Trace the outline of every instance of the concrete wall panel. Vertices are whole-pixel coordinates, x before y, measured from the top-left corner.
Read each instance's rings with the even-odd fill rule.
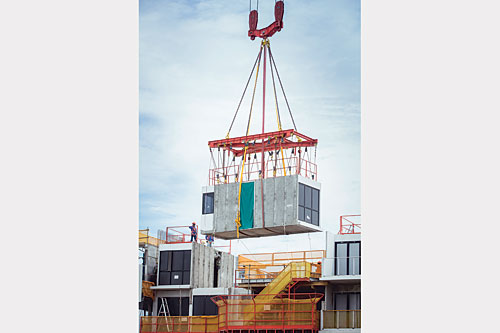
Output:
[[[282,177],[275,177],[254,181],[254,227],[243,232],[243,237],[254,237],[267,236],[285,233],[298,233],[305,232],[320,231],[320,228],[304,222],[299,223],[298,218],[298,183],[301,182],[314,187],[320,189],[320,184],[309,179],[296,175]],[[235,219],[237,216],[239,183],[232,183],[230,184],[221,184],[214,186],[215,197],[214,218],[215,237],[230,239],[236,238],[236,230]],[[264,218],[264,224],[262,221],[262,202],[261,183],[263,184]]]
[[[263,180],[258,180],[254,182],[254,198],[255,196],[254,205],[254,228],[262,228],[262,209],[263,203],[261,199],[261,187],[262,189],[261,183],[263,183]],[[264,208],[265,206],[266,205],[264,201]]]

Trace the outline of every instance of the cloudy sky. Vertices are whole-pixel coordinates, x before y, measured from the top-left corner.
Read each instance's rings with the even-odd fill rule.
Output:
[[[260,39],[252,41],[247,37],[249,4],[248,0],[203,0],[140,0],[140,113],[140,228],[148,227],[154,232],[167,226],[188,225],[192,221],[199,221],[201,214],[201,187],[207,185],[210,155],[207,146],[207,141],[225,137],[259,48]],[[271,37],[271,47],[297,127],[298,131],[319,140],[317,154],[318,178],[322,185],[320,214],[322,227],[337,233],[340,214],[360,214],[360,0],[325,0],[311,1],[285,0],[284,29]],[[236,253],[319,249],[324,247],[322,233],[274,237],[270,248],[271,237],[233,242]],[[259,0],[259,29],[274,21],[274,0]],[[249,108],[244,102],[230,136],[243,135]],[[280,100],[283,128],[293,128],[282,99]],[[276,121],[272,112],[266,112],[266,130],[276,129]],[[257,116],[252,123],[251,133],[258,132],[261,120]],[[269,98],[266,110],[273,110],[273,101]],[[256,115],[261,113],[261,103],[257,103]],[[261,98],[257,89],[256,99]]]

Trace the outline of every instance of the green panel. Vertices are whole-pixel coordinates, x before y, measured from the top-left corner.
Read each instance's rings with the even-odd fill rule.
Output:
[[[240,229],[248,229],[253,228],[254,214],[254,182],[250,182],[246,183],[242,183],[240,205],[240,209],[241,225]]]

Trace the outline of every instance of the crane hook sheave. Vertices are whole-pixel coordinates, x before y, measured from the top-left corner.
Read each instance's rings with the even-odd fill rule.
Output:
[[[265,39],[270,37],[283,28],[284,2],[281,0],[275,2],[274,12],[275,16],[275,21],[265,28],[261,29],[257,29],[258,17],[258,4],[257,6],[257,10],[251,10],[249,14],[249,27],[248,36],[253,40],[258,37]]]

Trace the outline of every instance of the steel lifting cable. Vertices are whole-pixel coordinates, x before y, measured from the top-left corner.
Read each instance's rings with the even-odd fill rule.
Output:
[[[245,145],[244,152],[240,174],[239,181],[238,204],[238,213],[237,217],[235,221],[237,225],[237,238],[239,238],[239,229],[241,225],[240,218],[240,213],[241,193],[242,181],[247,151],[248,145],[247,139],[249,131],[253,106],[258,78],[261,56],[263,48],[263,44],[262,43],[258,58],[257,68],[254,87],[252,97],[246,132],[245,139]]]
[[[211,159],[213,163],[214,167],[214,178],[215,176],[217,165],[214,158],[213,153],[211,148],[209,148],[210,153],[211,157]],[[210,171],[208,176],[209,178],[209,183],[210,181]],[[213,180],[215,186],[215,177]],[[210,164],[211,162],[209,162],[209,170],[210,168]]]
[[[251,11],[251,5],[252,1],[250,0],[249,1],[249,11]],[[259,1],[257,0],[257,4],[256,9],[258,12],[258,5]]]
[[[261,45],[261,47],[258,58],[257,69],[256,74],[254,87],[252,97],[250,109],[250,111],[247,124],[246,134],[245,136],[247,137],[249,132],[249,128],[251,120],[252,111],[253,109],[253,105],[256,89],[257,84],[258,76],[260,66],[261,54],[262,56],[263,45]],[[246,148],[245,146],[245,150],[246,152]]]
[[[271,61],[271,55],[270,44],[268,41],[267,45],[270,57],[270,65],[272,78],[273,88],[275,100],[276,112],[277,113],[278,129],[280,131],[282,131],[281,120],[280,116],[278,103],[276,90],[275,83],[273,67]],[[282,163],[284,172],[284,176],[286,176],[286,170],[281,142],[282,138],[280,140],[280,150],[282,159]],[[292,116],[292,120],[293,122],[293,118]]]
[[[252,70],[249,77],[247,82],[240,100],[236,111],[234,116],[233,117],[231,124],[227,133],[226,138],[229,138],[229,135],[240,107],[245,94],[254,71],[258,61],[260,62],[260,59],[262,51],[262,47],[261,45],[261,49],[259,52],[252,68]]]
[[[297,129],[288,101],[282,84],[277,67],[275,63],[275,61],[270,48],[269,46],[269,54],[276,71],[279,82],[285,99],[294,127],[295,130],[298,130]]]
[[[273,87],[274,94],[275,100],[276,112],[277,114],[278,128],[280,132],[282,130],[281,121],[278,104],[275,83],[273,67],[271,61],[271,56],[270,58],[270,64],[271,72]],[[271,54],[270,47],[269,43],[268,45],[268,50],[270,55]]]

